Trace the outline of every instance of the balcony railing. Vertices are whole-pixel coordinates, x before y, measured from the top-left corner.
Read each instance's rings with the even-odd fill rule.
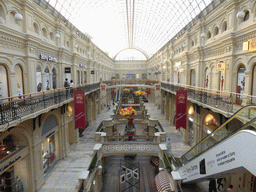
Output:
[[[102,82],[105,83],[109,86],[114,85],[122,85],[129,84],[127,85],[135,84],[144,85],[142,84],[147,85],[153,85],[157,83],[159,83],[159,81],[157,80],[141,79],[132,79],[128,78],[130,79],[116,79],[105,81]]]
[[[73,98],[73,91],[76,90],[84,90],[86,94],[87,93],[100,88],[100,83],[94,83],[96,84],[81,85],[71,88],[63,88],[46,91],[44,92],[34,93],[22,95],[11,97],[0,99],[0,103],[2,101],[0,104],[0,125],[6,124],[31,114],[47,108],[61,103]]]

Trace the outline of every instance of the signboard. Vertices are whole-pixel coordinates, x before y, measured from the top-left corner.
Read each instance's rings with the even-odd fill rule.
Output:
[[[156,85],[156,91],[160,90],[160,85]]]
[[[74,108],[75,124],[75,129],[80,128],[85,129],[85,100],[84,91],[80,90],[74,90]]]
[[[104,91],[105,91],[105,85],[101,85],[101,90]]]
[[[253,39],[249,41],[249,50],[252,51],[256,51],[256,39]]]
[[[92,69],[91,74],[94,74],[94,70],[93,71]]]
[[[71,73],[71,68],[69,67],[65,67],[65,73]]]
[[[187,115],[187,90],[179,90],[177,91],[176,92],[176,129],[182,128],[186,129]]]
[[[39,58],[46,61],[50,61],[57,62],[57,58],[53,57],[49,55],[48,56],[43,54],[41,54],[40,53]]]
[[[216,67],[217,71],[225,71],[225,63],[221,62],[222,63],[217,63],[217,69]]]
[[[243,51],[248,51],[249,49],[249,41],[247,41],[243,43]]]

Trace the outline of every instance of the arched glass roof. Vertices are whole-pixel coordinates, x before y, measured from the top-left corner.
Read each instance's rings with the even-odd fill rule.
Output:
[[[173,37],[205,8],[213,0],[45,0],[81,31],[88,34],[93,37],[92,40],[96,45],[104,51],[108,51],[110,56],[114,56],[121,50],[129,48],[137,47],[145,51],[150,57],[156,52]]]
[[[147,60],[146,56],[141,52],[137,50],[133,49],[125,49],[127,50],[123,50],[114,57],[115,60]]]

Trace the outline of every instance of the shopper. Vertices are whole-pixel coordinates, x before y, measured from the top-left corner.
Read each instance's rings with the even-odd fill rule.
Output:
[[[68,78],[66,78],[64,83],[64,87],[69,87],[69,85]]]
[[[74,87],[74,85],[73,80],[70,80],[70,87]]]
[[[233,189],[233,185],[230,185],[228,189],[227,187],[227,192],[235,192]]]
[[[224,179],[220,178],[216,180],[218,181],[217,182],[218,186],[217,189],[220,190],[220,187],[221,185],[223,189],[223,185],[222,180]]]
[[[209,185],[209,192],[217,192],[216,184],[216,180],[215,179],[211,179],[213,180],[210,180]]]

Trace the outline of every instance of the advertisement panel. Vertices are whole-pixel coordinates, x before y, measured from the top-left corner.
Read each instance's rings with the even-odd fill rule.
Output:
[[[74,107],[75,129],[80,128],[85,129],[85,100],[84,91],[80,90],[74,90]]]
[[[187,90],[179,90],[177,91],[176,92],[176,129],[182,128],[186,129],[187,115]]]

